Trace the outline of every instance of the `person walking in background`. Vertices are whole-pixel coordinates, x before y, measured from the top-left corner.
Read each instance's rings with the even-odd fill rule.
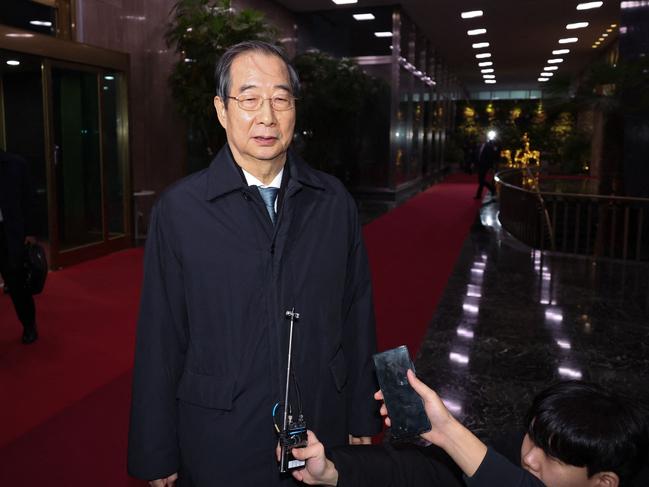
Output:
[[[27,344],[35,342],[38,337],[35,314],[35,305],[33,297],[25,286],[26,275],[23,263],[25,248],[25,244],[36,242],[34,226],[35,222],[33,215],[33,192],[27,164],[23,159],[15,155],[0,150],[0,273],[7,287],[17,315],[23,326],[22,343]]]
[[[484,187],[488,188],[492,197],[496,195],[496,191],[493,182],[487,180],[488,173],[493,169],[499,158],[499,151],[495,141],[496,134],[495,131],[489,131],[486,138],[480,147],[477,158],[478,188],[476,192],[475,199],[482,199],[482,192]]]

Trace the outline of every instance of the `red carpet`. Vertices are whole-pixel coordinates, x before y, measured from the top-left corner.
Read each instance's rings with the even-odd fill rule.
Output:
[[[22,328],[16,318],[8,295],[0,296],[0,395],[3,399],[0,403],[0,447],[41,423],[132,368],[135,323],[141,278],[142,249],[132,249],[68,268],[63,271],[50,273],[44,294],[36,297],[37,315],[41,338],[35,345],[24,346],[19,343]]]
[[[135,324],[141,279],[142,249],[131,249],[50,274],[46,290],[36,301],[41,334],[40,342],[28,347],[19,344],[21,330],[7,296],[0,296],[0,412],[0,484],[14,487],[49,486],[146,486],[126,476],[126,440]],[[458,176],[449,178],[368,225],[364,230],[373,273],[380,350],[407,343],[414,356],[476,213],[477,205],[471,198],[475,187],[474,177]]]
[[[462,174],[449,176],[443,183],[433,186],[396,209],[365,226],[364,233],[372,271],[377,327],[378,350],[384,350],[405,344],[414,358],[459,254],[480,203],[472,199],[476,189],[476,177]]]

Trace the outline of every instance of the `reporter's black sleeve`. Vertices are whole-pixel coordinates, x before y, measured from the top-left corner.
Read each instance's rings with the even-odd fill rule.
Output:
[[[465,477],[466,487],[490,487],[496,485],[500,487],[544,487],[545,485],[534,476],[525,470],[515,465],[494,450],[489,448],[486,455],[475,474],[471,477]]]
[[[459,487],[464,485],[458,476],[454,475],[452,470],[434,456],[430,449],[422,449],[415,447],[408,447],[396,449],[389,445],[372,445],[370,446],[350,446],[338,447],[327,451],[327,456],[335,465],[339,475],[338,487],[433,487],[437,486],[452,487]]]

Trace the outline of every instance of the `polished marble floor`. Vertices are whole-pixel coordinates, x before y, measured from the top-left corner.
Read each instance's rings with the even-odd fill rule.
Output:
[[[497,220],[498,206],[495,202],[485,202],[465,244],[415,362],[419,375],[437,390],[451,411],[482,438],[496,437],[504,430],[519,428],[532,396],[557,380],[577,378],[596,382],[621,392],[649,405],[649,266],[642,264],[613,262],[544,254],[525,247],[503,231]]]

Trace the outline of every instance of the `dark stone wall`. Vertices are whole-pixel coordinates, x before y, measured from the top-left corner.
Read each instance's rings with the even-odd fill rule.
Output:
[[[631,196],[649,197],[649,110],[644,110],[624,115],[624,181],[626,193]],[[635,62],[649,59],[649,4],[645,2],[633,2],[621,1],[620,62]],[[649,73],[646,69],[642,75],[644,79],[638,85],[637,92],[628,92],[623,95],[633,100],[638,98],[642,90],[649,89]]]

